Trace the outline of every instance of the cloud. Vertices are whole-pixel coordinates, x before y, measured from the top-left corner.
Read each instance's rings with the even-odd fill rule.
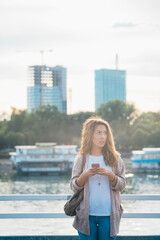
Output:
[[[131,28],[129,29],[137,27],[137,24],[131,23],[132,22],[125,23],[121,22],[123,23],[118,23],[120,22],[116,23],[111,27],[116,28]]]

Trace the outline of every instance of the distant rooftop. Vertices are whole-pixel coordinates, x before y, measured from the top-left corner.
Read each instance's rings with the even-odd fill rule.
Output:
[[[77,147],[77,145],[58,145],[54,147],[57,148],[63,148],[61,147],[66,148],[70,148]]]
[[[119,71],[117,72],[123,71],[124,72],[125,71],[126,73],[126,70],[120,69],[113,69],[115,68],[111,69],[103,68],[101,69],[97,69],[94,71],[100,71],[98,70],[103,71],[101,70],[106,71],[110,72],[108,71],[112,72]]]
[[[20,145],[19,146],[15,146],[15,148],[28,149],[36,149],[36,146],[32,145],[22,145],[24,146]]]
[[[49,147],[49,148],[53,147],[57,149],[60,148],[68,148],[66,149],[71,148],[75,148],[78,146],[76,145],[63,145],[65,144],[59,145],[55,145],[58,143],[50,142],[46,143],[48,142],[44,143],[37,143],[34,145],[21,145],[15,146],[16,149],[20,148],[21,149],[38,149],[38,147],[47,147],[45,148]]]
[[[144,148],[141,150],[133,150],[132,153],[135,154],[139,154],[152,153],[157,153],[155,152],[159,153],[160,152],[160,148]]]
[[[160,148],[143,148],[143,151],[148,152],[152,151],[155,152],[155,151],[159,152],[160,150]]]
[[[34,144],[37,146],[54,146],[58,143],[52,142],[38,142]]]
[[[131,152],[134,154],[144,154],[144,151],[140,150],[135,150]]]

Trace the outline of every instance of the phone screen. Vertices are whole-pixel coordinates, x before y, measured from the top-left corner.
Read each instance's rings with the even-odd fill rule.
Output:
[[[94,163],[90,166],[92,166],[92,168],[100,167],[100,164],[98,163]]]

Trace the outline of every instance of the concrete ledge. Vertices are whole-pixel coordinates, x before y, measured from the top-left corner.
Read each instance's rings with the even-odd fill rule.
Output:
[[[45,236],[41,235],[41,236],[36,235],[38,236],[0,236],[0,240],[79,240],[78,236],[68,235],[61,235],[55,236],[57,235],[51,236],[52,235]],[[144,236],[117,236],[117,239],[115,240],[160,240],[160,235],[151,235],[147,236],[148,235]]]

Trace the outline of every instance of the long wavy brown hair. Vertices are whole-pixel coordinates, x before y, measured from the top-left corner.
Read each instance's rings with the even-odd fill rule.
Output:
[[[92,144],[92,139],[95,128],[98,125],[103,125],[106,127],[107,133],[107,139],[105,144],[103,148],[102,147],[102,151],[104,158],[105,164],[110,166],[113,167],[117,166],[118,161],[117,160],[118,155],[120,155],[120,153],[116,151],[115,146],[114,140],[111,128],[108,122],[98,116],[92,116],[86,120],[85,121],[83,124],[81,140],[81,146],[79,152],[80,156],[82,154],[91,154]]]

